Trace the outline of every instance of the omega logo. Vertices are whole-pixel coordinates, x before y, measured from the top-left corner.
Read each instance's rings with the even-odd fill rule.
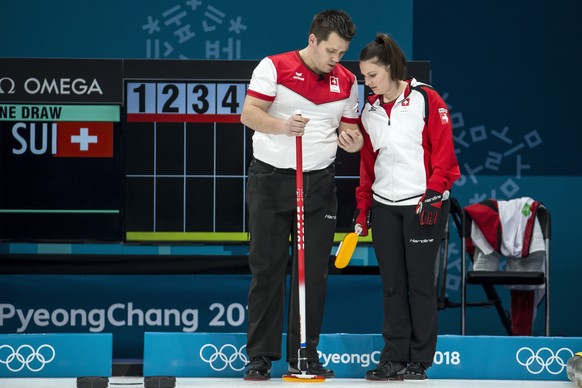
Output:
[[[104,94],[99,84],[96,79],[90,80],[86,80],[82,78],[77,78],[73,79],[69,78],[55,78],[49,79],[27,78],[24,83],[24,89],[29,94],[48,94],[67,95],[74,94],[79,95],[96,93],[99,94]]]
[[[2,77],[4,78],[0,78],[0,94],[14,94],[15,92],[15,83],[13,79],[8,77]]]

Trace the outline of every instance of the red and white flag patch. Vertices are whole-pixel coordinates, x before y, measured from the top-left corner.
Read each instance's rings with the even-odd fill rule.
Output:
[[[59,122],[57,125],[57,148],[56,157],[113,157],[113,122]]]
[[[333,92],[340,93],[340,91],[339,78],[334,76],[330,76],[330,91]]]
[[[450,123],[450,118],[448,112],[449,111],[445,108],[439,108],[438,110],[440,119],[442,124],[446,124]]]

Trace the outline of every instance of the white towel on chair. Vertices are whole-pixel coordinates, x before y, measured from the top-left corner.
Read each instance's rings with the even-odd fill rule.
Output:
[[[525,204],[535,201],[528,197],[519,198],[507,201],[498,201],[498,209],[502,232],[501,254],[507,257],[521,257],[523,248],[524,235],[528,218],[534,215],[524,216],[521,212]],[[487,241],[478,226],[473,221],[471,232],[471,238],[475,246],[479,248],[486,256],[496,251]],[[529,252],[545,251],[545,244],[542,231],[539,222],[536,217],[534,224]]]

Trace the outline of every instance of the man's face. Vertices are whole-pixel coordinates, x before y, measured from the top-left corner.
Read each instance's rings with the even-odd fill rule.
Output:
[[[340,61],[348,49],[350,42],[343,39],[335,33],[331,33],[326,41],[318,41],[314,35],[310,35],[310,43],[312,46],[313,62],[316,67],[316,70],[322,73],[329,73]]]

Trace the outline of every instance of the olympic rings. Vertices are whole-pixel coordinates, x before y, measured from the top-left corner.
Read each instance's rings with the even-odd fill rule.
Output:
[[[19,372],[25,367],[34,372],[38,372],[43,369],[45,365],[53,361],[56,355],[56,353],[53,347],[47,344],[42,345],[36,350],[30,345],[25,344],[20,346],[15,350],[11,345],[0,345],[0,363],[5,364],[8,370],[12,372]],[[3,349],[7,349],[9,354],[6,355]]]
[[[247,345],[243,345],[239,350],[233,344],[225,344],[219,350],[214,344],[205,344],[200,350],[200,358],[205,362],[209,363],[212,369],[216,371],[221,371],[229,367],[235,371],[242,371],[245,367],[248,361],[248,359],[243,350]],[[205,352],[205,349],[212,349],[210,350]],[[207,353],[211,352],[211,354]]]
[[[529,347],[521,347],[516,354],[516,359],[519,364],[526,367],[529,372],[534,375],[539,374],[545,370],[549,373],[555,375],[560,374],[567,366],[567,360],[573,356],[573,352],[567,348],[561,348],[555,353],[550,349],[546,347],[542,347],[535,352]],[[559,355],[564,353],[569,354],[564,358]]]

